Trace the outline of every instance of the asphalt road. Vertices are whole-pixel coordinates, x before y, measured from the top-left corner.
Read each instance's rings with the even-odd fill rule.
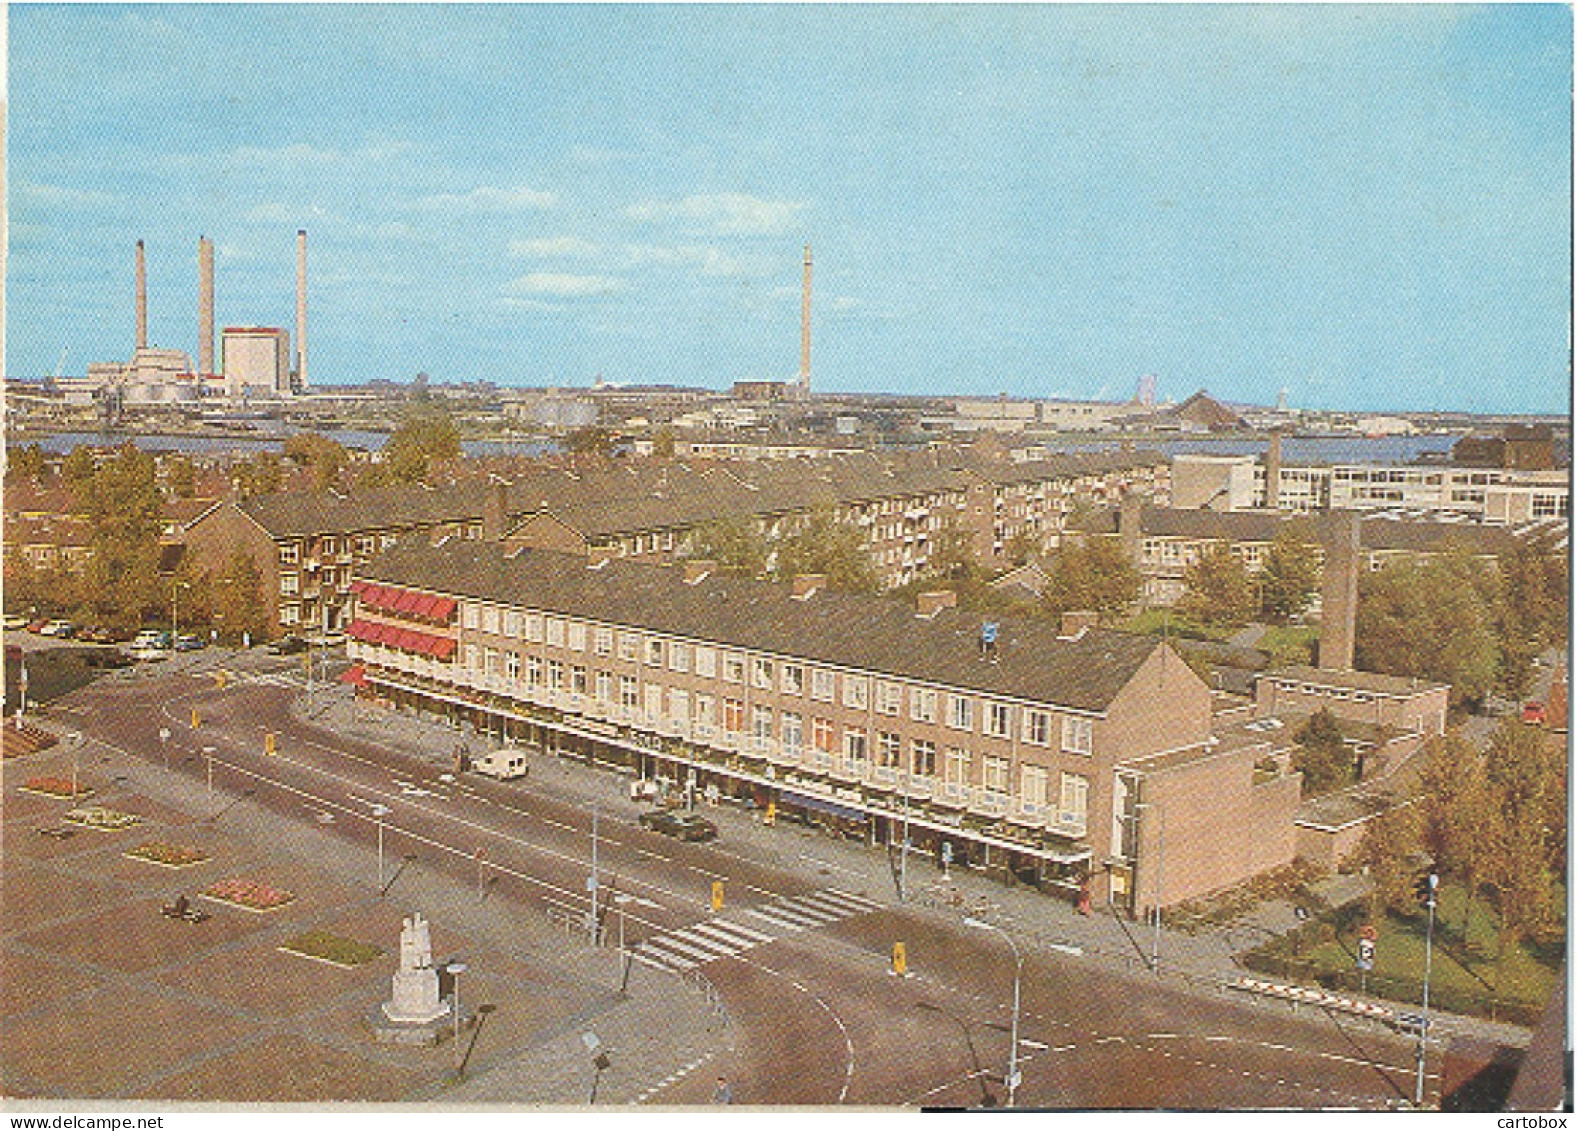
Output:
[[[596,815],[596,863],[607,946],[623,945],[646,961],[713,985],[742,1036],[734,1053],[717,1064],[741,1103],[978,1106],[1003,1103],[1016,962],[1002,932],[964,926],[956,914],[894,903],[891,890],[760,852],[750,843],[683,844],[639,827],[621,779],[576,765],[565,769],[606,784]],[[301,691],[299,660],[265,662],[254,654],[223,687],[198,664],[101,680],[59,704],[72,727],[155,765],[213,784],[216,813],[246,790],[252,801],[366,849],[382,840],[385,879],[408,852],[488,899],[514,900],[581,924],[587,917],[593,848],[591,807],[566,803],[532,781],[560,768],[538,755],[532,779],[504,784],[468,775],[446,784],[442,756],[371,742],[299,719],[290,706]],[[1399,1034],[1333,1015],[1300,1014],[1023,944],[1017,1106],[1064,1108],[1382,1108],[1401,1105],[1413,1095],[1414,1045]],[[714,1080],[705,1074],[676,1082],[651,1102],[707,1103]],[[906,946],[910,977],[892,973],[892,946]],[[710,907],[714,881],[723,883],[724,907]],[[265,754],[266,733],[274,733],[276,754]]]

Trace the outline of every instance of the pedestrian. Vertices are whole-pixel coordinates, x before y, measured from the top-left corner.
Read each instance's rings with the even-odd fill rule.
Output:
[[[712,1104],[728,1105],[732,1103],[732,1091],[725,1077],[719,1076],[717,1080],[717,1084],[711,1100]]]

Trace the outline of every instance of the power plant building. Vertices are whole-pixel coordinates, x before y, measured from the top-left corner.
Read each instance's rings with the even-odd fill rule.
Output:
[[[226,327],[222,337],[222,362],[225,394],[230,397],[257,395],[268,397],[291,395],[290,339],[289,330],[272,327]]]

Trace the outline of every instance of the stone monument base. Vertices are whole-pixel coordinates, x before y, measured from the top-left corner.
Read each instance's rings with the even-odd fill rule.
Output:
[[[394,1021],[388,1017],[382,1006],[378,1005],[367,1011],[365,1019],[376,1043],[430,1047],[452,1038],[455,1033],[455,1022],[448,1012],[437,1018],[424,1022]],[[474,1026],[476,1019],[474,1012],[462,1006],[459,1028],[463,1032]]]

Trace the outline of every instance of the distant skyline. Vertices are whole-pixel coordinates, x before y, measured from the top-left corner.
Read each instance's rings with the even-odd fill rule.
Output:
[[[1128,399],[1145,373],[1173,401],[1204,388],[1221,400],[1313,409],[1570,412],[1572,25],[1567,5],[1070,6],[10,5],[6,375],[82,374],[90,361],[127,361],[134,345],[133,246],[147,243],[150,344],[198,354],[198,236],[216,241],[216,324],[294,326],[295,230],[308,230],[308,369],[313,385],[385,380],[576,386],[608,381],[726,387],[740,379],[792,379],[798,370],[801,249],[815,253],[813,388],[820,391]]]

